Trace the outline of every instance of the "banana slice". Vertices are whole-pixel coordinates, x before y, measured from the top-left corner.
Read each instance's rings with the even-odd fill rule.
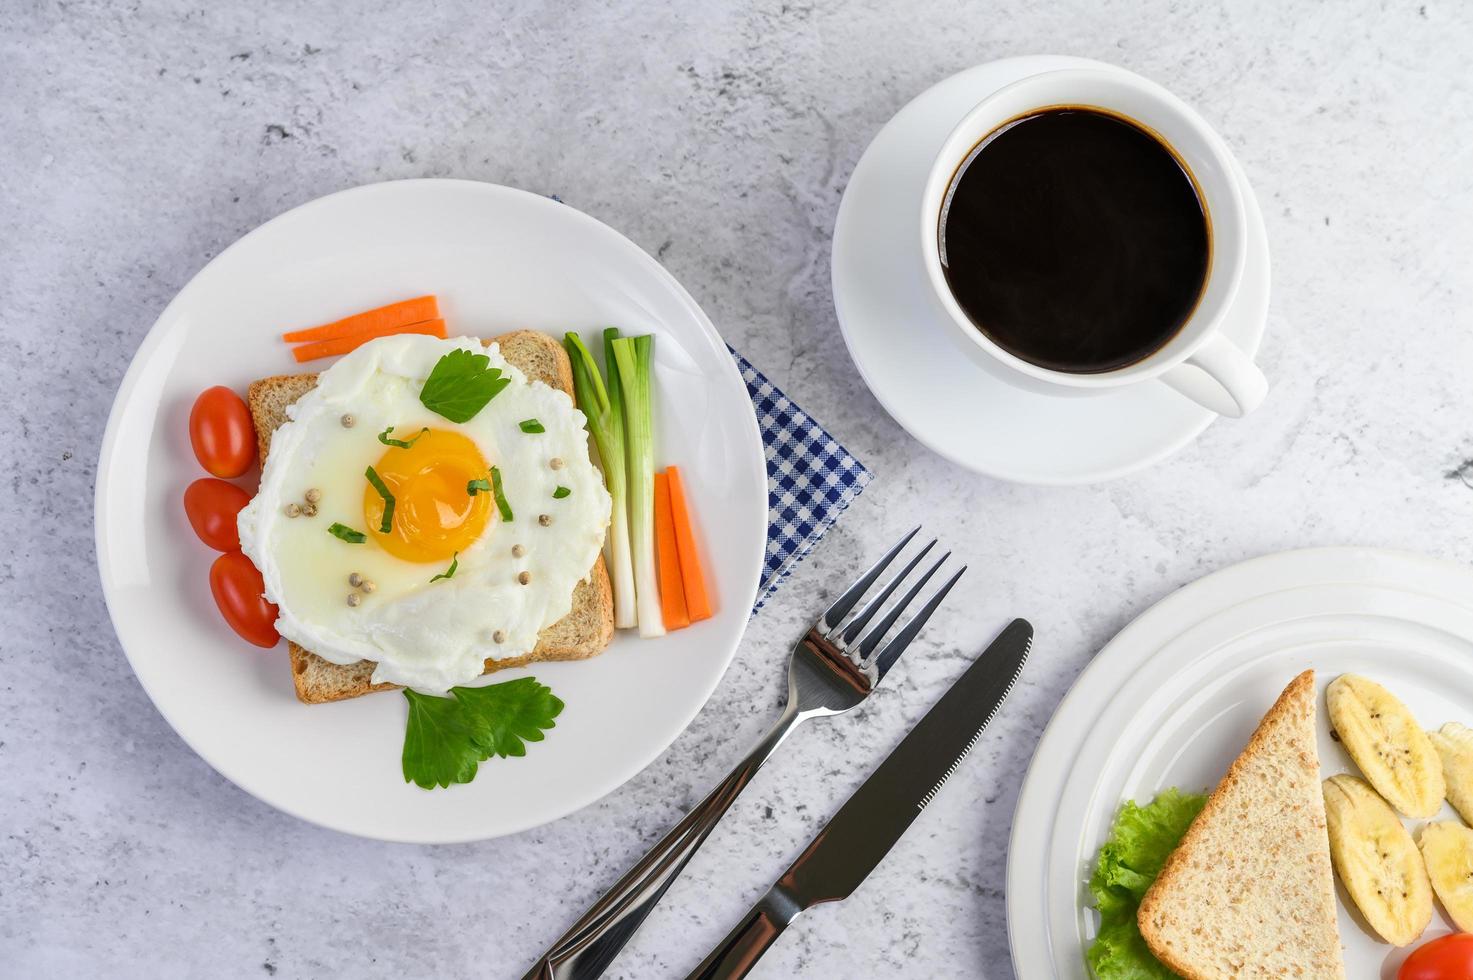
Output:
[[[1330,721],[1339,738],[1370,784],[1395,808],[1409,817],[1428,819],[1439,810],[1446,791],[1442,763],[1429,738],[1403,704],[1380,685],[1361,676],[1345,674],[1329,685],[1326,696]]]
[[[1447,799],[1467,823],[1473,824],[1473,730],[1453,721],[1444,725],[1438,732],[1428,732],[1429,739],[1441,760]]]
[[[1323,783],[1330,848],[1334,869],[1370,927],[1387,942],[1402,947],[1418,939],[1432,918],[1433,908],[1432,893],[1422,855],[1391,807],[1364,781],[1351,775],[1336,775]]]
[[[1443,821],[1427,824],[1420,833],[1419,844],[1433,889],[1447,912],[1459,929],[1465,932],[1473,931],[1473,830],[1453,821]]]

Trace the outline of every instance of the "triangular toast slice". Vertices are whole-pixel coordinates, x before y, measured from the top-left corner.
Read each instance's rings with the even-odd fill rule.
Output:
[[[1316,701],[1313,671],[1304,671],[1287,686],[1222,779],[1145,896],[1138,911],[1138,925],[1150,949],[1162,963],[1188,980],[1255,977],[1345,978],[1339,938],[1332,869],[1316,745]]]
[[[485,661],[485,673],[540,661],[585,659],[604,651],[613,636],[612,588],[602,556],[598,557],[588,579],[575,586],[572,609],[565,617],[542,631],[534,651],[523,657]],[[397,689],[395,684],[372,684],[371,677],[376,665],[368,660],[346,665],[333,664],[289,640],[288,644],[295,691],[300,700],[307,703],[338,701],[378,691]],[[505,358],[532,381],[540,380],[572,396],[572,367],[562,346],[548,335],[523,329],[494,338]],[[247,400],[257,434],[259,458],[265,464],[273,432],[287,420],[286,408],[316,385],[315,373],[270,377],[250,384]]]

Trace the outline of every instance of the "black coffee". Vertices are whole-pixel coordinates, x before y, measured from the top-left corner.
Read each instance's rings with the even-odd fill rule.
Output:
[[[1003,349],[1040,367],[1072,373],[1099,373],[1131,365],[1163,347],[1190,317],[1202,293],[1210,261],[1209,222],[1195,185],[1173,152],[1151,133],[1125,119],[1092,108],[1049,108],[1007,123],[978,143],[958,170],[939,224],[941,259],[951,292],[974,325]]]

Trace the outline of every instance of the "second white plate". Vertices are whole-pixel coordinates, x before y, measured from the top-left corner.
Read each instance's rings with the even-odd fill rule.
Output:
[[[1359,771],[1330,735],[1323,709],[1323,688],[1340,673],[1362,673],[1381,682],[1410,707],[1424,727],[1435,728],[1449,721],[1473,722],[1473,568],[1400,552],[1342,548],[1286,552],[1235,565],[1181,589],[1140,616],[1097,655],[1055,711],[1030,765],[1015,813],[1008,863],[1007,902],[1009,933],[1016,972],[1021,977],[1085,978],[1084,952],[1097,929],[1087,885],[1095,855],[1124,800],[1148,801],[1167,786],[1206,792],[1214,786],[1283,687],[1301,670],[1313,667],[1321,700],[1319,743],[1322,775]],[[1369,977],[1391,972],[1404,954],[1370,935],[1345,903],[1343,893],[1339,927],[1349,975]],[[1449,928],[1438,914],[1424,939]]]

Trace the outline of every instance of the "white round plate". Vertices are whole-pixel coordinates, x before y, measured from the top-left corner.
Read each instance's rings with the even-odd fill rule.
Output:
[[[1051,397],[1014,388],[976,367],[946,324],[928,287],[915,232],[926,175],[946,136],[969,109],[999,88],[1040,71],[1085,67],[1125,70],[1092,60],[1059,56],[1031,56],[996,61],[966,70],[933,86],[902,108],[875,137],[855,168],[842,198],[833,235],[832,276],[837,317],[850,354],[867,386],[894,419],[927,447],[960,465],[986,475],[1022,483],[1062,485],[1110,480],[1160,460],[1193,441],[1217,416],[1157,382],[1090,397]],[[1258,203],[1239,168],[1250,227],[1247,270],[1224,332],[1251,356],[1257,351],[1265,325],[1269,288],[1268,244]]]
[[[312,201],[260,226],[214,259],[179,293],[150,331],[126,374],[106,428],[97,479],[96,532],[101,581],[118,636],[143,687],[181,737],[224,776],[270,805],[323,826],[378,839],[425,843],[467,841],[517,832],[563,816],[607,794],[656,758],[691,721],[722,677],[742,634],[757,590],[766,535],[767,487],[762,446],[752,406],[733,360],[709,320],[671,275],[625,237],[574,209],[538,195],[468,180],[416,180],[365,186]],[[491,336],[518,328],[589,333],[608,325],[656,335],[657,463],[680,465],[703,534],[707,569],[720,607],[714,618],[660,639],[642,640],[623,630],[604,654],[582,662],[537,665],[531,671],[567,703],[554,728],[523,757],[485,762],[473,783],[427,792],[405,783],[399,767],[407,705],[397,692],[308,707],[295,699],[284,644],[265,652],[238,639],[223,622],[211,598],[206,575],[215,555],[192,534],[181,505],[183,488],[205,474],[190,452],[187,415],[198,392],[220,383],[242,392],[252,379],[298,371],[279,333],[422,293],[437,293],[451,335]],[[529,673],[518,669],[494,675],[500,681]],[[254,472],[238,482],[254,492]]]
[[[1286,552],[1251,560],[1207,576],[1167,597],[1131,623],[1095,657],[1057,708],[1031,761],[1014,816],[1007,873],[1008,931],[1018,977],[1086,978],[1084,952],[1097,931],[1087,886],[1095,857],[1123,801],[1147,802],[1168,786],[1203,793],[1214,787],[1281,690],[1303,669],[1314,668],[1320,698],[1319,747],[1322,775],[1359,771],[1330,735],[1323,706],[1323,689],[1337,676],[1350,671],[1375,678],[1406,703],[1424,727],[1436,728],[1449,721],[1473,722],[1473,568],[1407,553],[1357,548],[1329,548]],[[1351,914],[1342,889],[1339,932],[1350,977],[1392,976],[1405,953],[1380,942]],[[1423,939],[1449,930],[1439,911]]]

